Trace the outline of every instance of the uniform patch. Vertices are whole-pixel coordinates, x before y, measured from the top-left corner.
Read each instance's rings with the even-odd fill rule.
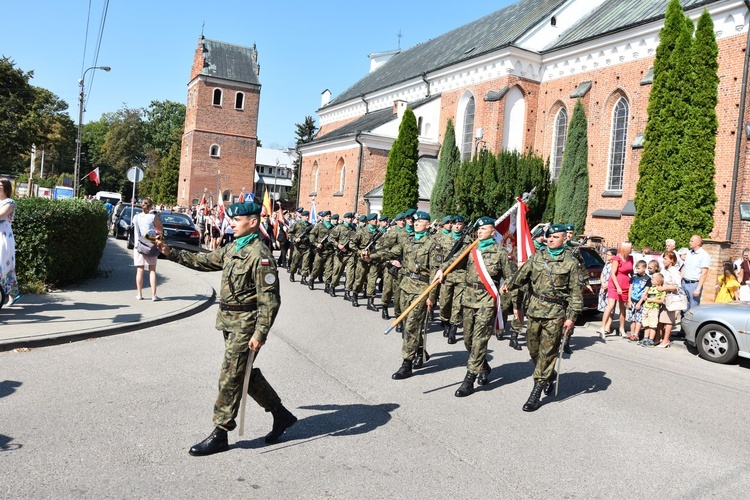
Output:
[[[275,274],[271,273],[267,273],[264,278],[265,283],[269,285],[273,284],[276,280],[276,278]]]
[[[261,264],[265,266],[270,265],[270,260],[265,258],[264,257],[261,261]]]

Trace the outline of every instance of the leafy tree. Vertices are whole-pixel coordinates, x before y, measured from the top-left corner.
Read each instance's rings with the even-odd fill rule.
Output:
[[[587,120],[584,107],[580,98],[574,108],[566,141],[564,158],[556,188],[555,222],[572,224],[580,234],[584,231],[588,207],[588,197],[589,189]]]
[[[131,166],[142,166],[149,156],[145,152],[145,138],[142,119],[143,110],[139,108],[132,109],[125,106],[116,112],[116,118],[111,124],[101,148],[101,160],[104,165],[99,169],[102,180],[101,188],[122,193],[127,183],[126,172]]]
[[[407,108],[402,118],[398,135],[389,152],[383,191],[383,206],[382,213],[392,218],[398,213],[417,206],[419,199],[419,184],[417,172],[418,152],[418,134],[416,117],[411,109]]]
[[[475,155],[475,158],[463,162],[458,177],[458,192],[457,197],[459,205],[459,211],[470,220],[473,220],[484,215],[484,207],[482,203],[482,199],[484,192],[482,187],[483,165]],[[488,152],[489,155],[493,154]]]
[[[457,209],[456,190],[456,181],[461,164],[460,157],[460,151],[456,145],[454,124],[450,118],[447,124],[440,155],[438,170],[434,187],[431,194],[430,207],[431,214],[434,219],[441,219],[446,215],[455,213]]]
[[[289,200],[294,200],[296,203],[298,192],[298,177],[301,166],[301,156],[299,153],[299,146],[313,141],[318,130],[313,117],[311,116],[306,116],[302,124],[295,124],[296,147],[297,151],[297,158],[294,164],[292,185],[287,194]]]
[[[154,150],[159,157],[164,157],[168,155],[176,139],[181,141],[181,136],[184,129],[186,108],[184,104],[167,100],[162,101],[151,101],[149,106],[145,111],[146,120],[143,124],[143,128],[145,148]],[[175,131],[179,132],[176,137]]]
[[[151,192],[155,202],[161,204],[174,205],[177,201],[177,197],[179,181],[179,174],[181,143],[173,142],[171,148],[167,156],[159,160],[159,167],[156,174]]]

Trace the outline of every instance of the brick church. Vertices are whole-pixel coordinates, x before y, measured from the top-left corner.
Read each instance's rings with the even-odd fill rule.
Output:
[[[201,35],[195,52],[188,89],[185,126],[182,145],[177,203],[184,206],[197,203],[204,194],[209,202],[217,204],[220,195],[225,204],[233,203],[242,191],[252,194],[255,170],[257,142],[257,131],[260,91],[258,55],[255,47],[245,47],[207,39]]]
[[[549,159],[553,177],[559,176],[568,126],[576,100],[582,98],[589,124],[590,193],[586,228],[613,245],[626,239],[635,211],[633,202],[642,149],[654,60],[668,0],[520,0],[506,8],[406,50],[370,54],[370,72],[336,96],[325,90],[318,114],[320,130],[314,141],[301,147],[302,161],[298,204],[307,205],[314,199],[319,209],[366,212],[380,208],[388,152],[396,136],[403,107],[411,107],[418,120],[420,151],[420,180],[434,181],[435,163],[448,119],[455,121],[457,146],[465,160],[481,149],[530,151]],[[719,127],[716,149],[716,187],[718,199],[711,239],[734,242],[736,248],[750,245],[750,212],[739,209],[750,206],[749,119],[744,97],[747,89],[749,10],[744,0],[681,0],[686,13],[695,21],[706,8],[713,18],[719,49]],[[421,203],[429,200],[429,192],[420,193]],[[498,207],[498,214],[508,207]]]

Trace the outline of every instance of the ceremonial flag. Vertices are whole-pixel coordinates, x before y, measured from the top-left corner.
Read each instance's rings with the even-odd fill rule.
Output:
[[[519,265],[525,262],[535,251],[527,219],[528,208],[521,198],[516,198],[517,202],[513,208],[513,212],[503,220],[498,219],[495,225],[496,233],[495,238],[508,252],[510,259],[515,261]]]
[[[314,225],[317,221],[317,213],[314,199],[311,203],[310,214],[310,222]]]
[[[98,186],[100,183],[100,178],[99,169],[98,167],[92,171],[88,174],[88,178]]]
[[[272,208],[268,191],[268,189],[266,188],[263,199],[261,216],[264,217],[262,216],[270,215],[272,212]]]
[[[223,196],[221,193],[219,193],[217,207],[218,205],[218,221],[220,222],[224,219],[225,215],[225,210]]]
[[[502,307],[497,288],[487,269],[478,246],[475,246],[471,251],[477,273],[485,288],[492,297],[495,303],[495,313],[494,330],[497,331],[504,330],[504,324],[502,311]]]

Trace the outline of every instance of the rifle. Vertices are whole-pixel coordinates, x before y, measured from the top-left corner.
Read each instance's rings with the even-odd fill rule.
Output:
[[[422,345],[424,362],[429,361],[430,357],[429,353],[427,351],[427,342],[428,324],[430,319],[429,314],[425,314],[425,320],[423,328]]]
[[[299,236],[300,242],[301,243],[303,239],[308,239],[309,234],[315,226],[314,224],[308,224],[308,226],[304,229],[303,233]],[[295,242],[295,246],[297,245]],[[293,242],[294,244],[294,239]]]
[[[464,230],[461,235],[456,241],[451,249],[449,253],[444,260],[449,261],[461,247],[465,238],[473,227],[475,223],[474,221],[468,225],[466,225]]]
[[[370,240],[363,250],[362,249],[362,253],[368,253],[379,239],[386,233],[383,232],[378,230],[377,229],[373,235],[372,235]]]
[[[559,387],[560,372],[562,357],[564,349],[565,342],[570,332],[570,328],[565,330],[565,331],[559,347],[557,360],[556,363],[556,371],[555,392],[555,396],[557,396]]]

